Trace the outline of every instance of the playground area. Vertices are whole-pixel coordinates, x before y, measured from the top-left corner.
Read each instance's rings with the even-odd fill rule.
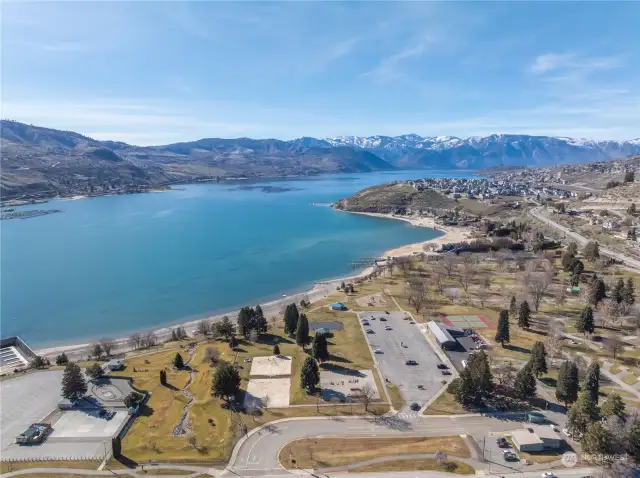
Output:
[[[442,322],[447,325],[454,326],[464,329],[486,328],[495,329],[494,325],[483,315],[449,315],[442,318]]]
[[[388,301],[384,297],[384,295],[380,292],[376,293],[357,298],[356,303],[361,307],[385,307],[388,305]]]
[[[320,382],[323,400],[328,401],[337,401],[344,402],[348,399],[359,400],[362,394],[362,388],[367,384],[373,391],[371,400],[376,400],[380,399],[380,395],[376,386],[375,379],[371,370],[367,370],[347,371],[350,373],[344,373],[322,370],[320,374]]]
[[[250,377],[266,377],[289,376],[291,375],[292,361],[292,356],[280,356],[272,355],[270,356],[257,357],[253,358],[250,373]]]

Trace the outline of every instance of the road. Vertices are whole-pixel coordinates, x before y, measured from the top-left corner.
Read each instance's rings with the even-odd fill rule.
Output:
[[[410,407],[411,403],[417,403],[422,407],[443,388],[442,380],[453,376],[442,376],[437,366],[441,361],[427,341],[416,323],[411,324],[410,316],[404,312],[390,311],[388,315],[383,312],[360,312],[358,315],[362,325],[362,319],[368,320],[369,326],[363,326],[363,333],[367,330],[374,330],[373,334],[364,333],[373,350],[380,349],[382,353],[373,354],[383,376],[391,381],[399,390],[404,400],[404,405],[400,412],[405,413],[411,413]],[[418,365],[406,365],[406,360],[415,360]],[[388,326],[392,330],[384,330]],[[423,386],[421,390],[417,385]]]
[[[433,436],[447,436],[463,434],[486,436],[488,432],[502,432],[522,427],[520,421],[511,419],[508,414],[500,414],[494,418],[476,415],[445,417],[432,416],[412,419],[401,419],[396,416],[371,418],[348,417],[331,419],[321,418],[281,420],[252,431],[235,448],[229,464],[233,474],[237,476],[258,476],[282,473],[283,470],[278,461],[278,456],[283,446],[296,439],[312,437],[330,437]]]
[[[534,208],[529,210],[529,214],[535,218],[563,232],[568,237],[572,238],[580,245],[584,246],[590,240],[585,237],[554,221],[544,214],[542,213],[541,208]],[[599,251],[603,255],[605,255],[621,261],[628,267],[640,271],[640,261],[629,256],[619,253],[603,247],[600,245]]]

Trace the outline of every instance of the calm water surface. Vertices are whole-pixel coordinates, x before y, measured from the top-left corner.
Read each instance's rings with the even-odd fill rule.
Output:
[[[348,264],[356,258],[373,257],[387,249],[437,236],[432,229],[413,227],[407,223],[337,212],[328,207],[313,206],[311,202],[331,202],[369,186],[395,180],[432,176],[468,176],[468,173],[402,171],[404,172],[322,176],[311,179],[267,182],[259,184],[295,189],[286,192],[266,193],[259,190],[238,190],[237,186],[224,184],[190,185],[174,192],[117,196],[70,201],[57,201],[31,207],[61,209],[65,212],[30,219],[1,221],[1,285],[0,321],[2,337],[17,334],[35,346],[71,343],[103,336],[121,336],[131,331],[159,326],[260,302],[310,287],[313,282],[352,273]]]

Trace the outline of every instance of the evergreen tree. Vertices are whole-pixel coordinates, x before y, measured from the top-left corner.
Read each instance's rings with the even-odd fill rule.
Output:
[[[588,293],[588,302],[592,305],[596,307],[606,296],[606,287],[604,282],[602,279],[596,278],[590,286]]]
[[[233,324],[230,320],[228,316],[223,316],[222,320],[215,325],[216,331],[217,331],[217,335],[225,338],[230,339],[233,335],[235,331],[235,328]]]
[[[594,361],[588,368],[587,373],[584,384],[583,389],[589,393],[593,401],[597,404],[599,399],[600,373],[600,367],[598,363]]]
[[[296,332],[299,317],[299,313],[296,305],[292,303],[287,306],[285,310],[284,317],[285,333],[291,336],[295,334]]]
[[[61,354],[56,357],[56,365],[66,365],[69,361],[67,356],[63,351]]]
[[[614,438],[611,432],[600,422],[594,422],[587,425],[584,435],[580,441],[583,452],[591,455],[607,457],[613,453]]]
[[[500,342],[503,348],[505,341],[507,344],[510,340],[509,327],[509,314],[507,310],[503,310],[500,312],[498,325],[495,337],[496,342]]]
[[[579,384],[579,379],[577,366],[572,361],[566,361],[560,366],[556,387],[556,398],[567,405],[576,401]]]
[[[276,342],[273,347],[273,354],[277,356],[279,356],[281,352],[280,353],[280,348],[278,344]]]
[[[251,309],[248,307],[242,307],[239,312],[237,319],[238,333],[247,338],[251,329],[252,315],[253,315]]]
[[[583,262],[577,259],[576,259],[573,266],[572,270],[571,285],[575,287],[579,285],[580,281],[581,274],[582,274],[584,270],[584,266]]]
[[[309,325],[308,320],[306,314],[303,313],[299,315],[299,317],[296,332],[296,343],[304,349],[308,345],[310,341],[309,332]]]
[[[260,305],[256,305],[254,316],[254,321],[253,328],[260,334],[266,333],[268,329],[268,325],[267,320]]]
[[[537,341],[534,345],[531,352],[531,357],[528,364],[531,364],[532,372],[536,377],[548,373],[547,362],[547,355],[545,347],[543,342]]]
[[[594,241],[589,241],[585,247],[583,253],[584,257],[588,260],[593,261],[599,258],[600,256],[599,250],[599,246],[598,242]]]
[[[316,332],[312,345],[312,355],[317,361],[321,363],[329,360],[328,345],[326,336],[323,334],[317,334]]]
[[[621,277],[616,283],[616,284],[613,289],[611,295],[611,299],[615,301],[615,302],[619,304],[623,302],[624,298],[625,290],[625,285],[624,281]]]
[[[228,402],[230,396],[237,395],[239,390],[241,381],[239,373],[233,365],[220,361],[214,372],[212,387],[212,393],[214,396],[223,398]]]
[[[575,324],[577,331],[584,334],[589,333],[593,333],[595,330],[594,315],[592,307],[588,306],[583,309]]]
[[[173,365],[176,369],[180,370],[184,368],[184,362],[183,358],[179,352],[177,352],[173,360]]]
[[[637,463],[640,462],[640,416],[636,415],[633,420],[629,425],[629,428],[627,444],[627,451],[630,455],[635,457]]]
[[[163,370],[160,370],[159,376],[161,385],[166,386],[167,384],[167,377],[166,372],[163,368]]]
[[[516,396],[521,399],[533,398],[536,393],[536,380],[533,373],[531,362],[530,362],[518,372],[514,380],[514,392]]]
[[[457,387],[455,387],[455,400],[459,403],[465,405],[469,404],[472,400],[474,395],[474,389],[471,377],[469,370],[465,368],[460,372],[460,376],[457,380]]]
[[[486,396],[493,390],[493,378],[492,376],[488,357],[484,350],[480,350],[469,357],[466,369],[469,373],[471,380],[472,394],[471,398],[474,403],[481,404]]]
[[[619,394],[614,392],[608,396],[601,406],[601,415],[607,419],[614,416],[624,419],[626,416],[626,405]]]
[[[516,316],[518,312],[516,299],[515,296],[512,296],[510,301],[509,310],[510,314],[514,316]]]
[[[524,328],[530,328],[530,308],[528,303],[525,299],[520,305],[518,313],[518,323],[519,327]]]
[[[590,393],[587,391],[582,391],[578,396],[577,400],[570,408],[567,414],[567,427],[572,434],[577,435],[584,434],[589,423],[598,419],[598,410],[597,405],[593,400]]]
[[[68,362],[63,373],[62,384],[62,396],[67,399],[73,402],[77,401],[85,395],[87,391],[87,385],[85,379],[79,366],[72,362]]]
[[[319,371],[317,363],[312,357],[307,357],[303,365],[301,372],[301,387],[309,393],[315,391],[316,387],[319,382]]]
[[[623,299],[627,305],[632,306],[635,302],[635,290],[634,281],[630,276],[626,282],[626,286],[624,290]]]

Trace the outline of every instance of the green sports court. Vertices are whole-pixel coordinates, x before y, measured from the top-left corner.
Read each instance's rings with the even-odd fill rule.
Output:
[[[492,324],[485,316],[481,315],[448,315],[443,320],[444,323],[450,325],[458,327],[462,329],[485,328],[495,328]]]

